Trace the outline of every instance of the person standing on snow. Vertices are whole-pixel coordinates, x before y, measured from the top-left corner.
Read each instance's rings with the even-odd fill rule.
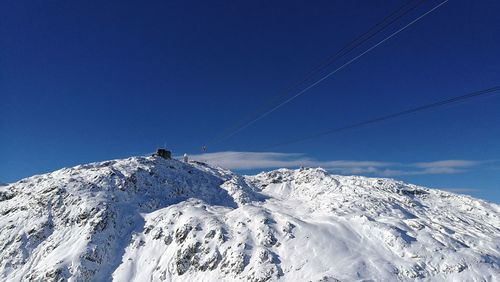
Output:
[[[188,161],[188,155],[185,153],[183,156],[183,161],[187,163]]]

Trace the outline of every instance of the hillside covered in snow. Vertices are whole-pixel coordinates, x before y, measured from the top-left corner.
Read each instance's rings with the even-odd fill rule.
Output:
[[[282,281],[413,281],[418,280],[449,281],[498,281],[500,274],[500,209],[498,205],[469,197],[416,186],[388,179],[331,175],[322,169],[310,168],[295,170],[282,169],[251,176],[240,176],[229,171],[197,162],[186,163],[154,157],[135,157],[127,159],[88,164],[31,177],[0,188],[0,281]]]

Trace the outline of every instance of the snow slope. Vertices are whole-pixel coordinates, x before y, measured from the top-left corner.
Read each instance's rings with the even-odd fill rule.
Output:
[[[88,164],[28,178],[0,189],[0,281],[7,281],[261,281],[427,281],[498,281],[500,274],[500,222],[498,205],[460,195],[416,186],[388,179],[330,175],[322,169],[278,170],[244,177],[223,169],[196,162],[186,163],[152,157],[135,157],[127,159]]]

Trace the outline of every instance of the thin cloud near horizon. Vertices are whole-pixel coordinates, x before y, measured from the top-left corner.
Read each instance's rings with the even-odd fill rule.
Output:
[[[456,193],[465,193],[476,192],[481,191],[481,189],[471,188],[437,188],[437,189],[446,191]]]
[[[364,160],[317,160],[301,153],[259,152],[223,151],[219,152],[191,155],[192,159],[203,161],[229,169],[240,170],[260,169],[283,168],[290,168],[303,166],[310,167],[321,167],[333,172],[344,174],[364,174],[390,177],[394,176],[415,175],[444,174],[449,174],[464,173],[489,161],[465,160],[439,160],[435,161],[407,163]]]

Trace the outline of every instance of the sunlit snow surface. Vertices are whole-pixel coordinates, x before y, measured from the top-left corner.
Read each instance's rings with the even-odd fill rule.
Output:
[[[244,177],[201,163],[189,163],[150,157],[135,157],[127,159],[83,165],[25,179],[0,189],[0,281],[7,281],[261,281],[416,281],[498,281],[500,274],[500,222],[498,205],[464,196],[384,179],[330,175],[322,169],[280,170]]]

